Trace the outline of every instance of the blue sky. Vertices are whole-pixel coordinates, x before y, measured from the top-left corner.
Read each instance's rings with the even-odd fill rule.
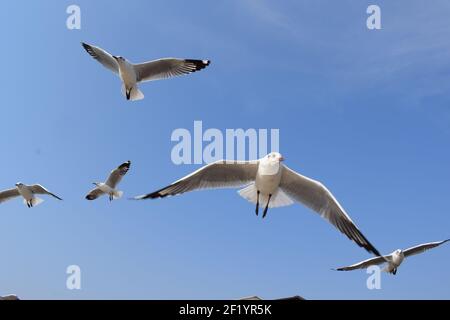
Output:
[[[325,183],[372,243],[383,253],[449,237],[450,216],[448,206],[450,171],[450,20],[450,2],[438,0],[431,6],[422,1],[220,1],[136,1],[117,2],[77,0],[82,12],[81,31],[65,28],[67,1],[7,2],[0,14],[2,75],[0,81],[3,115],[0,119],[2,142],[0,189],[12,188],[17,181],[42,184],[65,199],[61,202],[48,198],[43,204],[30,210],[17,199],[0,205],[0,294],[15,293],[25,299],[232,299],[255,294],[269,299],[297,294],[312,299],[450,299],[449,248],[445,246],[407,260],[395,276],[383,275],[381,290],[367,290],[365,271],[338,273],[329,269],[368,258],[368,254],[315,214],[300,205],[270,210],[266,220],[254,216],[254,207],[231,190],[197,192],[169,199],[138,202],[123,200],[109,203],[105,197],[93,202],[83,200],[93,181],[103,180],[110,170],[125,160],[132,160],[132,168],[120,186],[126,197],[153,191],[200,167],[196,165],[174,165],[170,159],[172,131],[178,128],[193,129],[195,119],[203,121],[204,128],[280,128],[280,147],[289,167]],[[137,62],[168,56],[212,59],[211,67],[194,75],[141,85],[145,100],[131,104],[120,95],[120,80],[97,63],[79,46],[82,40]],[[366,7],[375,2],[382,9],[382,30],[370,31],[366,28]],[[66,269],[72,263],[82,267],[82,290],[66,290]]]

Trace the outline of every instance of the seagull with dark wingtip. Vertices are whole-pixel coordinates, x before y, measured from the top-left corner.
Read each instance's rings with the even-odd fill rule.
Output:
[[[188,74],[204,69],[210,64],[210,60],[166,58],[135,64],[130,62],[122,56],[114,56],[101,48],[85,43],[81,44],[90,55],[104,66],[119,76],[122,81],[122,92],[126,97],[126,99],[134,101],[143,99],[145,95],[138,89],[138,84],[142,82],[158,80],[164,79],[176,76]]]
[[[328,189],[321,183],[304,176],[294,171],[283,164],[284,158],[277,152],[273,152],[258,160],[247,161],[221,160],[207,165],[164,188],[154,192],[133,198],[137,200],[162,198],[196,190],[219,188],[244,188],[239,191],[241,197],[256,205],[255,211],[258,216],[260,203],[264,206],[263,219],[270,208],[292,205],[296,201],[308,207],[319,214],[359,246],[379,256],[379,252],[366,238]]]
[[[428,250],[439,246],[449,241],[450,239],[446,240],[421,244],[404,250],[398,249],[388,255],[371,258],[355,264],[348,266],[335,269],[337,271],[347,271],[359,269],[364,269],[370,266],[375,265],[380,265],[385,264],[384,271],[395,275],[399,266],[400,266],[405,258],[422,253]]]
[[[87,194],[85,198],[88,200],[94,200],[103,195],[108,195],[110,201],[121,198],[123,194],[123,192],[116,189],[117,186],[129,170],[132,162],[128,161],[123,163],[116,168],[110,172],[106,182],[95,182],[93,183],[96,187]]]
[[[42,186],[38,184],[32,185],[26,185],[20,182],[17,182],[14,188],[6,190],[0,192],[0,203],[1,203],[16,197],[21,196],[23,197],[24,204],[30,208],[38,205],[45,200],[39,198],[34,195],[38,194],[45,195],[49,195],[59,200],[63,200],[62,199],[49,191]]]

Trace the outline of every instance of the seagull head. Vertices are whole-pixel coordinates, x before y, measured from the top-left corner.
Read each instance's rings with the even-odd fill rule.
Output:
[[[126,59],[121,56],[113,56],[113,57],[117,62],[121,62],[126,61],[124,60]]]
[[[401,249],[397,249],[396,251],[395,249],[395,254],[399,255],[402,254],[402,250]]]
[[[267,160],[271,162],[278,163],[284,161],[284,158],[280,153],[276,152],[270,152],[266,157]]]
[[[92,184],[98,187],[99,187],[101,183],[97,182],[93,182]]]
[[[19,182],[14,185],[17,187],[19,187],[25,185],[23,183]]]

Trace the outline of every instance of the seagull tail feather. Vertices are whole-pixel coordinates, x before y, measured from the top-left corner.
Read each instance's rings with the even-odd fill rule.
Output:
[[[42,203],[43,201],[44,203],[44,200],[40,198],[36,197],[35,197],[31,199],[31,203],[33,207],[34,207]],[[25,205],[27,205],[27,201],[25,198],[23,201]]]
[[[115,191],[113,195],[113,199],[120,199],[123,195],[123,191]]]
[[[277,207],[288,206],[294,203],[290,197],[279,188],[272,196],[269,204],[269,208],[273,208]],[[238,191],[239,195],[248,201],[255,204],[257,203],[257,189],[254,183],[253,183]],[[259,202],[265,204],[267,203],[268,199],[267,195],[260,194]]]

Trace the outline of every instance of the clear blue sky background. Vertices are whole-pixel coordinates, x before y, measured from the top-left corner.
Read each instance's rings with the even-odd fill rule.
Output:
[[[449,187],[450,181],[450,4],[447,0],[433,1],[433,6],[424,1],[375,1],[382,9],[382,31],[369,31],[366,27],[366,7],[373,2],[357,1],[89,1],[76,0],[82,11],[82,30],[66,30],[66,8],[73,1],[8,1],[0,12],[2,76],[0,82],[1,122],[0,190],[13,187],[15,182],[40,183],[64,198],[63,203],[49,198],[41,205],[30,210],[18,199],[0,205],[0,294],[15,293],[24,298],[89,299],[93,298],[168,299],[232,299],[255,294],[269,299],[297,294],[314,299],[365,299],[450,298],[450,249],[448,245],[407,260],[395,276],[383,275],[382,290],[367,290],[365,271],[337,273],[329,269],[368,258],[368,254],[311,211],[299,205],[271,210],[265,220],[255,217],[254,207],[231,190],[198,192],[163,200],[136,202],[124,200],[109,203],[105,197],[93,202],[83,200],[93,181],[103,180],[111,169],[129,158],[133,166],[120,186],[127,197],[153,191],[198,168],[194,165],[174,166],[170,158],[172,131],[177,128],[192,129],[194,120],[202,120],[205,128],[280,128],[281,150],[289,167],[325,183],[375,246],[383,252],[450,237]],[[95,44],[135,62],[168,56],[212,59],[209,69],[186,77],[145,84],[141,87],[146,99],[132,104],[121,96],[119,79],[96,62],[80,47],[80,41]],[[82,268],[82,291],[67,291],[65,268],[74,263]]]

